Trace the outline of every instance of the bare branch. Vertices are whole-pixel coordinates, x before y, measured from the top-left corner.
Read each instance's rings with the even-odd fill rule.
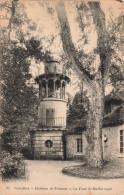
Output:
[[[15,14],[15,12],[17,5],[18,0],[12,0],[11,14],[11,15],[7,29],[8,27],[9,31],[9,41],[10,39],[10,35],[12,28],[12,24]]]
[[[94,85],[92,81],[93,78],[88,71],[84,68],[82,63],[77,59],[76,52],[74,45],[72,41],[71,33],[70,31],[70,27],[68,22],[67,15],[65,9],[64,4],[63,2],[59,2],[56,4],[56,8],[60,25],[61,31],[61,37],[64,51],[67,58],[69,62],[77,73],[79,75],[80,79],[83,79],[88,86],[93,89],[94,87]]]

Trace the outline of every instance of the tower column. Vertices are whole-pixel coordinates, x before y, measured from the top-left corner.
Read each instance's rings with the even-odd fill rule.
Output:
[[[48,81],[46,81],[46,98],[48,98]]]
[[[62,81],[60,84],[60,98],[62,98]]]
[[[64,87],[64,100],[66,97],[66,84]]]
[[[55,78],[53,81],[53,97],[55,97],[55,93],[56,89],[55,86],[56,88],[55,83]]]
[[[39,85],[39,100],[41,100],[42,94],[42,82],[40,80]]]
[[[40,87],[41,91],[41,94],[40,99],[42,99],[42,92],[43,88],[42,85],[42,81],[40,85],[41,85],[41,89]]]
[[[41,84],[39,84],[39,100],[41,100]]]

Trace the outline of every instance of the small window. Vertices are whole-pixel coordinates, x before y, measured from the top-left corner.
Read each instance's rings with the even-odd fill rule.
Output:
[[[120,153],[124,153],[124,130],[120,130]]]
[[[51,148],[53,146],[53,142],[51,140],[47,140],[45,141],[45,145],[47,148]]]
[[[82,139],[78,139],[76,140],[77,148],[76,152],[80,153],[81,151],[82,153]]]

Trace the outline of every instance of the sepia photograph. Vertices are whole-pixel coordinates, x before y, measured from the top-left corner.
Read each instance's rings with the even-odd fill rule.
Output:
[[[0,109],[0,195],[124,195],[124,0],[74,0],[1,0],[0,3]]]

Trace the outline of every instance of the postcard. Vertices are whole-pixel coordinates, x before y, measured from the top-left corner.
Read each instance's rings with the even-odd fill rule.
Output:
[[[123,26],[124,14],[124,0],[91,1],[65,0],[61,1],[55,0],[2,0],[0,3],[1,14],[0,21],[1,27],[0,31],[1,37],[0,43],[1,51],[0,79],[1,81],[0,112],[0,154],[0,195],[90,195],[124,195],[124,87],[124,48],[123,44],[124,40],[124,30]]]

